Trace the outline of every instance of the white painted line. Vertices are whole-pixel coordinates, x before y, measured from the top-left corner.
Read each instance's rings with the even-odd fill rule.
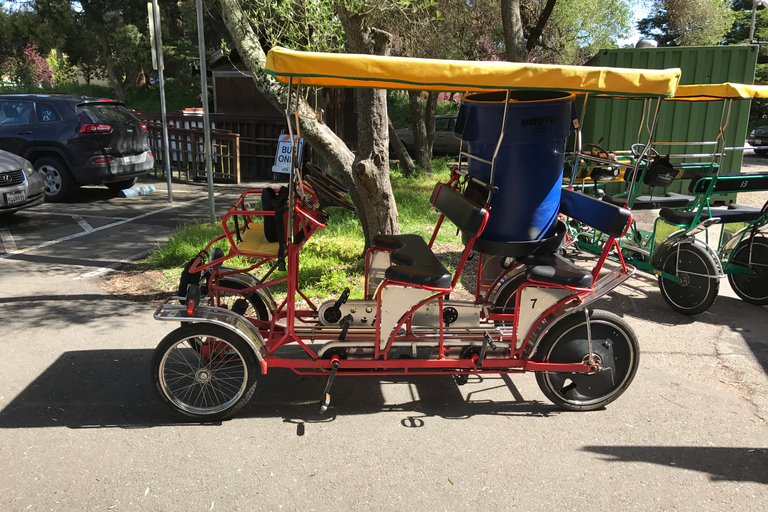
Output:
[[[72,213],[58,212],[52,212],[40,211],[36,209],[31,209],[26,212],[26,214],[31,215],[37,215],[60,216],[73,217]],[[119,217],[96,215],[87,214],[80,216],[90,218],[110,220],[127,220],[131,217]]]
[[[133,255],[125,259],[117,261],[103,267],[91,271],[77,276],[75,279],[88,279],[101,276],[109,272],[122,265],[144,258],[153,252],[153,248]]]
[[[6,228],[0,228],[0,237],[2,240],[7,255],[18,252],[16,244],[14,239],[10,231]],[[0,255],[1,258],[4,255]]]
[[[72,215],[71,217],[83,228],[86,233],[92,233],[95,229],[79,215]]]
[[[83,232],[63,237],[50,241],[44,242],[34,246],[27,247],[12,254],[0,254],[0,259],[4,259],[17,254],[21,254],[25,253],[78,238],[92,233],[111,228],[131,222],[173,209],[191,203],[209,199],[206,197],[201,197],[182,203],[175,203],[170,206],[131,218],[94,228],[91,233]]]

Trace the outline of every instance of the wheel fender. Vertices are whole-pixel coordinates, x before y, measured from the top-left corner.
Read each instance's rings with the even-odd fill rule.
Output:
[[[194,310],[194,314],[190,317],[186,305],[178,304],[182,297],[169,297],[157,309],[154,314],[155,320],[169,320],[182,321],[187,323],[202,322],[221,326],[228,329],[242,338],[252,349],[259,362],[263,364],[266,351],[266,343],[256,327],[244,317],[227,309],[208,306],[199,306]]]
[[[226,275],[226,278],[237,282],[247,288],[256,286],[262,283],[262,281],[254,275],[244,272],[235,273]],[[276,302],[271,292],[268,288],[262,288],[252,292],[261,298],[267,308],[270,315],[270,317],[277,307]],[[224,273],[238,269],[231,267],[221,267],[219,271]]]
[[[716,267],[717,277],[725,276],[720,257],[716,251],[712,247],[698,239],[691,237],[671,237],[658,245],[651,258],[651,265],[656,269],[660,269],[662,261],[669,251],[676,250],[676,245],[683,243],[689,243],[698,247],[711,255]]]

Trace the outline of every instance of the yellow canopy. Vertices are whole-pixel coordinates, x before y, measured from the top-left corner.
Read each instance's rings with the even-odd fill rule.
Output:
[[[689,101],[708,101],[728,99],[737,99],[768,98],[768,86],[764,86],[732,83],[722,83],[720,84],[709,84],[681,85],[677,87],[672,100]]]
[[[289,78],[296,78],[302,85],[338,87],[360,87],[468,92],[505,89],[525,89],[556,90],[624,96],[657,97],[669,97],[673,95],[680,79],[681,69],[652,70],[582,66],[567,66],[521,63],[441,60],[347,54],[300,52],[274,46],[267,55],[266,72],[287,83]]]

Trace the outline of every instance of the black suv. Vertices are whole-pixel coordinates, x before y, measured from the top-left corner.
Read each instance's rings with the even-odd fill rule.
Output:
[[[103,184],[114,191],[132,187],[140,176],[146,174],[155,164],[149,148],[146,127],[119,102],[113,100],[76,96],[25,94],[0,95],[0,149],[15,153],[30,161],[45,180],[45,201],[60,202],[66,200],[82,185]]]

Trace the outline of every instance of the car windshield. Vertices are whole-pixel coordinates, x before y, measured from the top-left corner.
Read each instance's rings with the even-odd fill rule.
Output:
[[[119,105],[106,102],[104,103],[95,103],[81,104],[77,106],[77,113],[85,115],[90,122],[116,124],[120,123],[125,124],[136,122],[136,119],[123,107]]]

